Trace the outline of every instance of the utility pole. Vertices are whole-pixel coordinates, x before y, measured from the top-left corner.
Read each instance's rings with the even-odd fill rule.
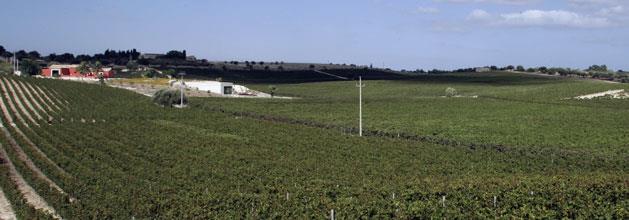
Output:
[[[17,52],[14,52],[13,55],[13,62],[12,62],[14,70],[13,74],[18,76],[21,75],[21,71],[19,69],[19,60],[16,55]]]
[[[359,83],[357,86],[359,89],[359,136],[363,137],[362,120],[362,89],[364,86],[362,83],[362,78],[363,77],[359,76]]]
[[[179,72],[181,73],[177,74],[181,76],[180,85],[180,96],[181,94],[180,101],[180,107],[183,108],[184,92],[184,83],[183,78],[186,73],[184,72]]]

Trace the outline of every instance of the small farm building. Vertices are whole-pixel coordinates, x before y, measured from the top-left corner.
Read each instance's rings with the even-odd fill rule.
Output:
[[[489,72],[492,70],[488,67],[478,67],[480,68],[475,68],[475,72]]]
[[[189,81],[184,83],[186,86],[192,89],[197,89],[201,91],[208,91],[212,93],[227,95],[231,95],[233,92],[234,84],[230,82],[207,81],[206,81]]]
[[[102,68],[100,72],[94,72],[83,74],[77,71],[78,65],[52,65],[48,67],[41,70],[41,75],[45,77],[81,77],[96,78],[99,73],[103,75],[104,78],[110,78],[114,76],[114,72],[112,68],[106,67],[107,68]]]

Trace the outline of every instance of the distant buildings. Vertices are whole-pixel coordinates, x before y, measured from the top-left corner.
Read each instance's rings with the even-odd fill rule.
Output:
[[[162,56],[165,56],[165,54],[149,53],[142,53],[141,55],[140,53],[139,59],[156,59]]]
[[[227,95],[231,95],[234,91],[234,84],[230,82],[207,81],[189,81],[184,84],[190,88],[196,89],[200,91],[206,91],[217,94]]]
[[[139,59],[147,59],[149,60],[156,59],[164,57],[168,56],[167,55],[167,54],[149,53],[142,53],[141,55],[140,53]],[[194,56],[187,56],[186,55],[185,60],[190,61],[195,61],[198,59]]]
[[[108,67],[103,68],[98,72],[93,72],[82,74],[76,70],[80,65],[59,65],[55,64],[41,70],[41,75],[45,77],[81,77],[96,78],[100,74],[102,74],[104,78],[109,78],[113,77],[115,73],[112,68]]]
[[[475,68],[475,72],[490,72],[491,70],[491,68],[487,67],[477,67],[479,68]]]

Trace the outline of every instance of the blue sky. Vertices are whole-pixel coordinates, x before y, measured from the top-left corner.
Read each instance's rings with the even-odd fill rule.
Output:
[[[0,44],[9,49],[39,50],[42,54],[67,52],[92,54],[109,49],[137,49],[144,52],[162,52],[172,49],[186,49],[189,54],[210,60],[248,60],[370,64],[398,69],[433,68],[452,68],[491,65],[559,66],[563,67],[584,68],[592,64],[606,64],[615,69],[629,69],[629,0],[362,0],[333,1],[329,0],[205,1],[119,0],[97,1],[62,0],[48,1],[21,0],[17,1],[5,1],[0,4]]]

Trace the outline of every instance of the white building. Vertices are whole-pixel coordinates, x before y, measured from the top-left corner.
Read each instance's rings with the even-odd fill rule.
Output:
[[[225,95],[229,95],[233,94],[234,90],[234,84],[230,82],[207,81],[186,81],[185,84],[188,87],[192,89],[196,89],[202,91],[208,91],[212,93],[220,94]]]
[[[475,72],[490,72],[491,70],[491,68],[487,67],[477,67],[479,68],[475,68]]]

